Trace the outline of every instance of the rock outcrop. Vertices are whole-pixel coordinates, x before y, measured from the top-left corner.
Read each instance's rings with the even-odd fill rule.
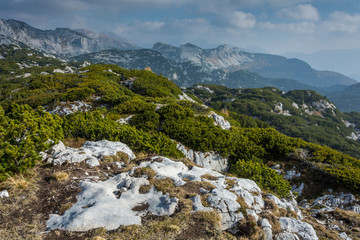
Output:
[[[212,112],[207,116],[213,118],[214,120],[214,124],[220,126],[222,129],[227,130],[231,129],[231,125],[227,120],[226,121],[224,117],[219,115],[214,112]]]
[[[179,161],[175,161],[165,157],[156,156],[138,161],[137,165],[104,181],[93,182],[89,180],[80,182],[81,191],[77,197],[77,202],[61,215],[51,214],[47,224],[48,229],[63,229],[73,231],[85,231],[95,228],[103,227],[109,230],[117,229],[121,225],[141,224],[141,218],[148,214],[163,216],[174,214],[182,198],[178,198],[176,194],[182,189],[191,188],[194,195],[191,199],[193,212],[202,211],[215,211],[220,215],[221,229],[236,233],[238,229],[238,222],[253,219],[266,238],[270,240],[273,236],[272,227],[275,218],[281,228],[277,232],[276,239],[317,239],[315,231],[311,225],[302,221],[302,216],[294,201],[288,201],[269,194],[265,196],[255,182],[251,180],[227,176],[216,171],[196,166],[190,167]],[[104,155],[115,154],[119,149],[121,143],[115,142],[101,141],[99,142],[87,142],[81,150],[100,160]],[[285,216],[277,217],[273,215],[272,224],[262,213],[272,214],[270,210],[265,205],[265,201],[273,201],[278,208],[283,208],[297,213],[298,219]],[[160,191],[156,186],[162,181],[174,186],[169,188],[169,193],[164,188]],[[61,150],[61,146],[59,150],[54,150],[56,155],[70,149]],[[132,153],[128,152],[130,158]]]
[[[177,149],[183,153],[187,159],[188,159],[205,168],[220,171],[224,171],[228,170],[229,165],[228,163],[228,159],[213,151],[207,152],[195,151],[191,149],[186,148],[185,146],[180,143],[177,144]]]
[[[99,161],[105,156],[116,156],[120,151],[128,156],[128,160],[131,160],[135,158],[135,155],[127,145],[120,142],[113,142],[105,140],[94,142],[88,141],[84,143],[83,147],[79,148],[74,148],[66,147],[61,141],[48,150],[48,154],[43,156],[43,160],[44,160],[55,165],[60,165],[66,162],[71,163],[79,163],[84,161],[92,167],[100,165]]]

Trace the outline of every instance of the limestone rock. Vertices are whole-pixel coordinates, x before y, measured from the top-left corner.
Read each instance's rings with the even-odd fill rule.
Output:
[[[297,202],[293,199],[290,201],[289,201],[285,199],[280,199],[274,195],[270,194],[269,194],[265,197],[273,201],[279,207],[284,209],[288,209],[288,210],[296,212],[297,215],[300,220],[304,219],[303,218],[301,211],[297,206]]]
[[[318,238],[314,229],[311,225],[305,222],[300,221],[293,218],[284,217],[280,217],[279,220],[280,225],[281,229],[285,230],[285,232],[291,233],[295,235],[295,234],[302,240],[317,240]],[[287,238],[283,238],[281,239],[285,239]]]
[[[58,144],[56,144],[50,148],[50,149],[46,152],[52,155],[62,151],[66,149],[66,148],[63,142],[59,140]]]
[[[260,225],[261,227],[264,232],[265,236],[265,240],[272,240],[273,238],[272,231],[272,227],[270,223],[269,223],[267,219],[263,218],[260,222]]]
[[[214,112],[212,112],[207,116],[212,118],[214,119],[214,123],[215,125],[219,125],[222,129],[227,130],[231,129],[231,127],[230,123],[226,120],[225,121],[224,117],[219,115]]]
[[[185,146],[180,143],[177,144],[177,149],[182,152],[185,156],[187,158],[199,165],[205,167],[203,168],[211,169],[219,171],[227,171],[229,165],[228,164],[228,159],[214,152],[215,151],[205,152],[195,151],[191,149],[187,149]]]
[[[319,212],[317,211],[332,211],[336,208],[353,211],[357,213],[360,213],[360,206],[356,203],[358,202],[354,195],[350,193],[346,194],[342,192],[338,194],[331,194],[322,196],[314,200],[311,205],[311,209],[315,207],[315,209],[311,211]]]
[[[80,186],[82,189],[81,193],[77,196],[78,201],[68,210],[62,215],[51,214],[50,218],[47,222],[48,229],[62,229],[72,231],[86,231],[95,228],[103,227],[108,230],[112,230],[117,228],[121,225],[141,224],[141,218],[146,212],[150,212],[155,215],[162,216],[174,213],[178,200],[160,192],[157,192],[153,187],[148,193],[142,194],[139,193],[140,186],[150,184],[145,178],[131,178],[128,173],[123,173],[103,182],[81,182]],[[123,187],[127,189],[119,194],[119,190]]]
[[[120,142],[113,142],[105,140],[101,141],[93,142],[89,141],[84,143],[83,147],[78,149],[69,147],[67,148],[61,143],[60,143],[49,150],[49,153],[53,153],[52,157],[50,158],[52,163],[55,165],[61,165],[66,162],[73,163],[79,163],[84,161],[92,167],[99,165],[99,161],[105,156],[115,156],[118,152],[122,152],[128,155],[129,160],[135,159],[135,155],[127,145]]]
[[[2,190],[4,191],[0,191],[0,198],[8,198],[9,196],[9,194],[7,190]]]

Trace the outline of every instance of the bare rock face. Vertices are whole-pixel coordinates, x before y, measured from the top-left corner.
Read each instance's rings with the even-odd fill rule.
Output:
[[[4,191],[0,191],[0,198],[8,198],[9,196],[9,194],[7,190],[2,190]]]
[[[94,228],[103,227],[110,231],[124,225],[141,224],[141,218],[148,214],[160,216],[173,215],[181,199],[170,195],[164,189],[162,193],[156,189],[155,181],[172,181],[174,188],[184,189],[185,186],[195,186],[199,188],[191,199],[193,211],[216,211],[221,218],[220,223],[221,229],[236,233],[238,229],[238,223],[252,216],[256,223],[263,232],[266,239],[273,239],[272,226],[266,218],[261,217],[264,212],[271,214],[265,206],[264,198],[261,190],[253,180],[227,176],[216,171],[196,166],[189,167],[182,162],[158,156],[145,159],[129,170],[114,176],[105,181],[93,182],[89,180],[80,182],[81,191],[77,197],[77,202],[61,215],[51,214],[47,224],[48,229],[63,229],[73,231],[86,231]],[[301,221],[301,214],[299,214],[298,219],[285,217],[276,218],[281,227],[281,233],[276,235],[276,239],[317,239],[315,232],[311,225]],[[119,142],[98,141],[100,142],[87,142],[81,150],[99,160],[103,155],[107,155],[118,150],[115,146],[120,146]],[[273,195],[264,196],[273,201],[280,208],[284,208],[297,212],[296,204],[291,201],[281,200]],[[139,189],[146,185],[149,190],[145,192]],[[208,186],[203,188],[199,186]]]
[[[354,195],[350,193],[344,194],[346,193],[340,192],[342,193],[326,195],[316,198],[311,204],[310,208],[315,208],[310,211],[316,212],[329,211],[333,211],[337,208],[339,208],[345,210],[352,211],[356,213],[360,213],[360,201],[356,199]]]
[[[135,155],[127,145],[120,142],[113,142],[105,140],[101,141],[93,142],[89,141],[84,143],[83,147],[78,149],[74,148],[66,147],[61,141],[48,150],[49,156],[47,156],[47,161],[55,165],[61,165],[66,162],[73,163],[79,163],[84,161],[92,167],[100,165],[99,161],[105,156],[115,156],[118,152],[122,152],[128,155],[129,160],[135,159]]]
[[[283,230],[285,230],[285,233],[278,235],[277,238],[279,240],[291,239],[312,240],[317,240],[318,238],[315,231],[311,225],[305,222],[300,221],[293,218],[284,217],[280,217],[279,220],[280,225]],[[293,235],[293,238],[289,236]]]
[[[220,126],[222,129],[227,130],[231,129],[231,125],[230,124],[227,120],[224,119],[224,117],[219,115],[214,112],[211,112],[209,116],[210,117],[214,119],[214,124]]]
[[[177,149],[182,152],[185,156],[187,158],[199,165],[204,167],[205,168],[220,171],[226,171],[229,167],[228,163],[228,159],[218,154],[213,151],[207,152],[195,151],[191,149],[186,148],[185,146],[180,143],[177,144]]]
[[[74,30],[66,28],[57,28],[54,30],[42,30],[34,28],[23,22],[9,19],[10,20],[4,20],[0,19],[0,34],[23,43],[29,46],[46,52],[51,54],[55,54],[64,57],[74,56],[86,53],[95,52],[105,49],[111,49],[115,48],[120,49],[134,49],[139,47],[128,40],[114,36],[99,34],[85,30]]]
[[[112,178],[106,181],[97,183],[93,182],[81,182],[82,192],[77,196],[78,202],[62,215],[51,214],[50,218],[47,222],[47,227],[53,229],[58,228],[73,231],[84,231],[95,228],[104,227],[108,230],[112,230],[117,228],[121,225],[141,224],[141,217],[147,211],[159,216],[168,215],[173,214],[178,202],[176,198],[170,198],[168,194],[163,194],[157,191],[153,187],[147,194],[140,194],[139,189],[141,185],[147,185],[150,183],[144,178],[131,178],[128,173],[123,173]]]

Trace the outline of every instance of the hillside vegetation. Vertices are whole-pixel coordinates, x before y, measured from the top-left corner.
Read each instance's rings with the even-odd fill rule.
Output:
[[[217,110],[225,110],[229,111],[230,116],[236,118],[237,114],[246,115],[265,122],[287,136],[301,138],[306,141],[331,147],[355,157],[359,158],[360,142],[348,138],[355,131],[358,121],[354,115],[341,113],[327,98],[311,90],[295,90],[285,93],[275,88],[247,89],[231,89],[223,86],[211,85],[202,85],[207,88],[199,87],[191,88],[191,91],[208,105]],[[247,123],[243,122],[241,127],[246,127]]]
[[[202,95],[200,99],[211,98],[210,105],[216,109],[227,107],[229,117],[225,116],[232,125],[231,130],[225,130],[214,124],[214,119],[207,117],[211,110],[203,105],[199,99],[195,102],[180,100],[181,91],[175,84],[164,77],[145,70],[127,70],[114,65],[95,65],[79,68],[75,65],[66,66],[58,62],[48,59],[47,67],[35,66],[20,70],[17,64],[10,64],[7,70],[1,73],[0,91],[1,95],[0,100],[2,121],[0,130],[2,147],[0,173],[1,180],[32,167],[40,160],[38,152],[49,146],[51,142],[64,139],[107,140],[124,142],[135,151],[163,155],[174,158],[184,157],[177,148],[175,140],[194,150],[206,152],[212,150],[230,159],[230,172],[238,176],[253,179],[263,188],[283,196],[289,195],[290,184],[267,165],[279,161],[296,160],[310,162],[324,173],[347,188],[356,190],[360,190],[360,160],[327,147],[284,135],[269,126],[265,121],[276,127],[284,126],[280,130],[290,135],[294,132],[303,132],[305,137],[315,129],[304,127],[311,122],[320,124],[324,119],[308,116],[307,121],[295,116],[289,120],[272,118],[271,110],[268,104],[259,104],[258,99],[266,98],[270,101],[282,101],[282,95],[279,91],[270,89],[246,90],[239,97],[232,90],[221,87],[212,87],[217,95]],[[79,102],[83,103],[86,109],[68,114],[49,114],[48,111],[56,113],[57,107],[65,108]],[[300,114],[300,110],[291,107],[291,101],[298,101],[299,93],[289,92],[283,106],[294,114]],[[20,53],[12,56],[15,60],[26,58],[21,50],[13,50]],[[26,71],[32,75],[25,77],[15,77]],[[238,98],[231,102],[221,101],[229,97]],[[128,124],[123,124],[120,120],[129,117]],[[261,121],[243,115],[258,116]],[[323,114],[327,116],[331,115],[327,109]],[[55,66],[64,72],[54,71]],[[304,126],[300,131],[295,125]],[[341,113],[334,109],[336,116]],[[307,98],[301,98],[306,104]],[[0,64],[6,64],[3,59]],[[319,96],[311,94],[312,98]],[[199,95],[196,89],[194,94]]]

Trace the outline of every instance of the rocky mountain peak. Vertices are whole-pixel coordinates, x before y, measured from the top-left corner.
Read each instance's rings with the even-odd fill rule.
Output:
[[[67,57],[114,48],[119,49],[135,49],[139,47],[137,45],[123,38],[114,38],[95,33],[87,30],[74,30],[67,28],[57,28],[54,30],[43,30],[37,29],[23,22],[11,19],[9,20],[0,20],[0,33],[6,36],[21,42],[29,46],[49,53],[58,55],[62,57]]]

